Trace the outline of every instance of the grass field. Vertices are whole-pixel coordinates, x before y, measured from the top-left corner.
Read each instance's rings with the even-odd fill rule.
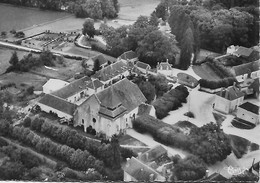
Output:
[[[204,64],[198,66],[196,65],[192,67],[195,73],[203,79],[212,80],[216,80],[221,79],[208,65]]]

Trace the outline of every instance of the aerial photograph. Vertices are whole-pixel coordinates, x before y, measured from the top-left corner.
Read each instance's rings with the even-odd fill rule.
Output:
[[[204,182],[208,183],[243,182],[252,183],[260,182],[260,117],[259,113],[260,101],[260,85],[259,0],[0,0],[0,182],[10,181],[37,182]]]

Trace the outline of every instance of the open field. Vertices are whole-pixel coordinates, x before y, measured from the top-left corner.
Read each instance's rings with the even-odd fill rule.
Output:
[[[203,79],[211,80],[215,80],[222,79],[208,66],[209,65],[203,64],[199,66],[194,65],[196,66],[193,66],[193,69],[195,73]]]
[[[24,85],[30,86],[34,86],[35,90],[42,90],[42,86],[48,79],[45,77],[40,76],[35,74],[29,73],[16,73],[12,72],[0,76],[0,82],[3,83],[15,83],[17,87],[18,88],[22,89]]]
[[[0,75],[4,73],[9,66],[10,66],[9,61],[12,55],[12,54],[15,50],[10,49],[2,47],[0,47]],[[18,50],[16,51],[19,59],[22,59],[24,55],[27,55],[28,53],[29,52],[19,51]]]
[[[71,14],[63,12],[46,11],[40,10],[36,8],[30,8],[16,7],[11,5],[1,4],[0,5],[0,10],[1,14],[0,19],[0,31],[5,31],[9,32],[12,29],[18,30],[41,24],[65,17]]]

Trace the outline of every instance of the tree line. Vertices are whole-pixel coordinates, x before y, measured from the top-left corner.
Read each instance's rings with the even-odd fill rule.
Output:
[[[36,7],[41,9],[59,11],[65,10],[69,12],[74,13],[76,17],[83,18],[89,17],[95,19],[101,19],[105,17],[108,18],[114,18],[118,16],[118,14],[120,7],[118,1],[119,0],[0,0],[0,3],[5,3],[12,4],[20,6]]]

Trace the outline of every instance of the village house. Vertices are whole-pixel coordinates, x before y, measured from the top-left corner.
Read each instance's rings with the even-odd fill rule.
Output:
[[[90,78],[86,76],[72,82],[68,85],[52,93],[52,95],[56,96],[65,100],[71,103],[77,104],[78,105],[91,95],[98,92],[102,91],[104,88],[104,86],[99,80]]]
[[[158,145],[153,148],[143,153],[143,154],[139,153],[137,158],[133,157],[130,160],[128,157],[126,164],[123,169],[124,171],[124,181],[147,181],[152,182],[156,181],[163,182],[169,179],[171,175],[172,163],[168,155],[167,150],[160,145]]]
[[[108,60],[103,54],[101,54],[96,56],[91,57],[87,60],[84,61],[83,66],[88,69],[92,71],[94,67],[96,61],[97,62],[98,60],[100,68],[102,69],[106,66],[110,64],[115,62],[117,60],[115,59]]]
[[[144,74],[148,74],[148,71],[151,70],[151,66],[150,65],[143,62],[137,61],[135,65],[134,64],[134,68],[135,68],[140,71],[140,72]]]
[[[133,65],[136,64],[137,60],[138,62],[138,55],[134,52],[131,50],[126,52],[125,52],[117,58],[118,61],[122,60],[127,62],[131,62]]]
[[[251,123],[255,125],[258,125],[259,123],[259,106],[253,104],[249,102],[245,102],[247,103],[243,103],[242,105],[238,106],[237,114],[237,118],[238,118]]]
[[[49,94],[62,88],[68,85],[69,83],[65,81],[57,79],[50,79],[42,86],[43,88],[43,93],[48,94]]]
[[[255,98],[258,98],[259,94],[259,78],[254,79],[250,78],[245,79],[243,82],[242,82],[238,84],[239,87],[242,92],[244,92],[245,96],[252,95],[254,95]]]
[[[162,75],[168,76],[172,76],[173,71],[172,69],[172,65],[168,63],[168,59],[167,62],[161,62],[157,64],[157,73],[164,74]]]
[[[234,112],[241,103],[242,105],[242,103],[244,99],[244,93],[237,88],[236,86],[231,86],[226,89],[222,90],[216,94],[215,95],[215,101],[213,105],[213,108],[217,111],[227,114]]]
[[[252,62],[236,66],[232,67],[231,71],[232,71],[234,75],[235,75],[238,82],[243,82],[245,79],[250,78],[255,79],[260,77],[260,60],[258,60],[253,62]]]
[[[254,50],[252,48],[248,48],[241,46],[236,46],[232,45],[228,47],[227,50],[227,54],[229,54],[239,57],[249,57],[252,53]]]
[[[129,73],[130,68],[127,64],[122,61],[118,61],[96,72],[92,77],[99,80],[105,85],[107,84],[108,85],[112,84],[113,79],[114,80],[118,80],[122,79],[130,74]]]
[[[125,133],[125,130],[132,127],[132,121],[136,118],[138,111],[139,106],[146,101],[146,99],[140,90],[137,85],[125,78],[112,85],[100,92],[92,95],[79,106],[75,112],[74,121],[74,126],[83,126],[85,132],[90,125],[98,133],[105,134],[107,138],[111,137],[115,134]]]

